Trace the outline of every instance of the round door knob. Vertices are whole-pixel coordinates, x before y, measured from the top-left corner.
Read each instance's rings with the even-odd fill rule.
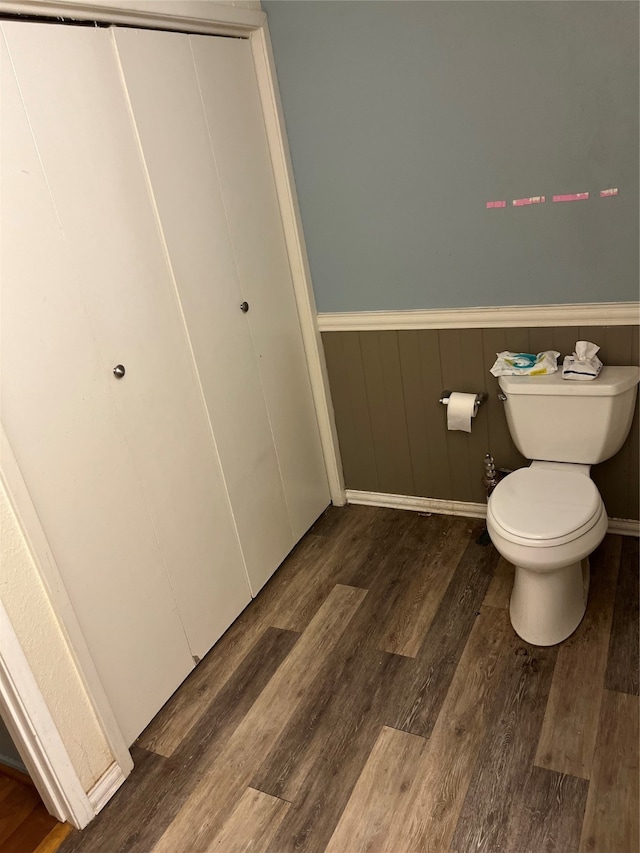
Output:
[[[244,301],[240,304],[240,308],[243,313],[247,313],[249,309],[249,305],[248,302]]]
[[[114,367],[113,372],[114,376],[117,378],[122,378],[125,374],[125,368],[123,365],[119,364]]]

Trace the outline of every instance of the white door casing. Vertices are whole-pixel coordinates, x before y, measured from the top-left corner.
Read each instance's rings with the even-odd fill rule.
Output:
[[[0,600],[0,711],[14,742],[19,744],[22,758],[49,812],[62,821],[68,820],[80,827],[86,826],[95,814],[79,780],[53,720],[45,704],[2,602]]]

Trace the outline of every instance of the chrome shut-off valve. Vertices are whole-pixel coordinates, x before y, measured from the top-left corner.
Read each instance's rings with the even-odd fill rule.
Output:
[[[486,453],[484,457],[484,474],[482,478],[482,482],[487,491],[487,496],[488,498],[495,488],[500,480],[500,476],[497,470],[494,459],[490,453]]]

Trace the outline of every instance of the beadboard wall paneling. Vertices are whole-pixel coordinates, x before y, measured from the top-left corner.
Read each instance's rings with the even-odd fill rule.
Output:
[[[347,489],[482,503],[486,498],[482,481],[484,453],[491,451],[499,467],[513,469],[528,464],[511,442],[501,401],[497,399],[498,382],[489,372],[497,352],[504,350],[536,352],[557,349],[562,356],[573,351],[576,340],[585,339],[599,343],[601,360],[608,365],[640,364],[638,326],[588,327],[351,331],[322,333]],[[637,408],[630,435],[619,454],[594,469],[593,477],[602,494],[610,518],[640,519],[638,471],[640,434]],[[438,401],[443,389],[467,392],[489,391],[489,399],[479,410],[470,434],[446,431],[446,409]]]

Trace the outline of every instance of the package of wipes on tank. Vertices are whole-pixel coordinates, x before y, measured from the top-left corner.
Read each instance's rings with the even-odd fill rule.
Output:
[[[564,379],[581,380],[591,380],[596,378],[600,372],[603,365],[597,355],[596,355],[600,348],[596,344],[586,341],[576,341],[574,354],[565,356],[563,366],[562,375]]]
[[[490,371],[494,376],[509,375],[524,375],[537,376],[555,373],[558,369],[557,360],[561,353],[554,351],[546,351],[535,354],[527,353],[516,353],[508,351],[497,353],[497,359]]]

